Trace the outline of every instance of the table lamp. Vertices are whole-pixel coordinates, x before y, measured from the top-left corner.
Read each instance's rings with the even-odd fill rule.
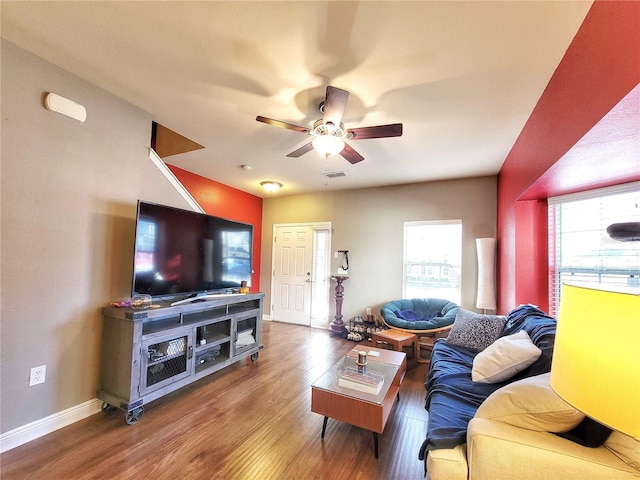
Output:
[[[568,403],[599,423],[640,440],[640,290],[633,292],[610,291],[564,284],[562,288],[550,381],[552,389]]]

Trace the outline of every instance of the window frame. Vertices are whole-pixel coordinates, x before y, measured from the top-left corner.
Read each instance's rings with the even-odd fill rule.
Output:
[[[607,249],[603,247],[602,254],[595,257],[602,262],[599,267],[571,267],[562,263],[562,233],[558,236],[558,230],[561,220],[561,207],[572,203],[593,200],[603,199],[623,194],[631,194],[640,192],[640,182],[629,183],[548,198],[548,257],[549,313],[554,316],[558,313],[562,283],[568,283],[591,286],[609,286],[613,288],[626,288],[615,275],[629,276],[632,283],[637,282],[640,275],[640,264],[636,267],[631,267],[628,272],[623,272],[618,268],[613,268],[613,262],[607,264],[606,260],[613,257],[606,255]],[[625,221],[640,221],[640,200],[628,212],[623,214],[619,219],[611,220],[609,210],[604,218],[599,213],[598,220],[600,224],[599,228],[606,237],[606,224]],[[625,246],[622,241],[620,247],[631,251],[636,250],[640,251],[640,243],[637,248]],[[589,276],[597,276],[599,281],[589,281]],[[590,216],[596,215],[591,209]]]

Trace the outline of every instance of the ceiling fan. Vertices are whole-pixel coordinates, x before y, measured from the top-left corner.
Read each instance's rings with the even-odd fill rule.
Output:
[[[327,86],[325,100],[319,105],[324,117],[316,121],[312,129],[260,116],[255,117],[257,121],[271,125],[307,134],[314,137],[312,141],[288,154],[287,157],[299,157],[313,149],[327,157],[339,154],[354,165],[365,158],[347,144],[344,140],[358,140],[402,136],[402,123],[346,129],[341,121],[349,98],[349,92],[332,86]]]

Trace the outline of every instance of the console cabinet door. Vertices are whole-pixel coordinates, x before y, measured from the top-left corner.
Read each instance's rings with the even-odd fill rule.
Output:
[[[141,352],[141,363],[140,394],[142,395],[158,389],[191,375],[193,368],[193,329],[187,329],[160,336],[148,338],[143,337]]]
[[[250,313],[239,315],[238,314],[234,320],[234,330],[233,355],[236,356],[241,354],[249,350],[256,348],[261,340],[260,336],[259,321],[256,313],[251,313]]]

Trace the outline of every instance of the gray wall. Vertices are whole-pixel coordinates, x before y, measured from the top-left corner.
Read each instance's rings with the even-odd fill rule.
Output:
[[[100,308],[112,301],[128,298],[131,278],[136,202],[138,198],[187,208],[186,204],[148,158],[152,118],[149,114],[4,41],[1,46],[2,115],[1,134],[1,367],[1,433],[5,432],[95,398],[98,381],[101,327]],[[44,109],[43,100],[45,92],[54,92],[84,105],[88,113],[85,124]],[[30,367],[47,365],[46,383],[28,387]]]
[[[348,248],[350,261],[349,278],[344,284],[343,320],[347,321],[355,315],[364,315],[368,306],[376,313],[386,301],[402,298],[403,226],[404,221],[416,221],[461,219],[463,227],[462,276],[462,306],[474,311],[477,279],[477,266],[475,238],[496,236],[497,176],[355,190],[268,198],[264,200],[263,221],[261,287],[266,294],[266,305],[270,305],[272,240],[273,224],[331,221],[333,226],[332,251]],[[335,274],[338,266],[332,254],[331,272]],[[332,301],[330,322],[336,312]]]

